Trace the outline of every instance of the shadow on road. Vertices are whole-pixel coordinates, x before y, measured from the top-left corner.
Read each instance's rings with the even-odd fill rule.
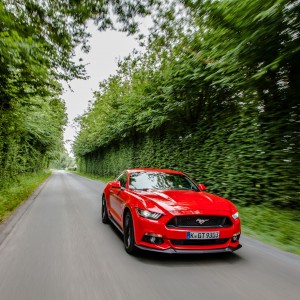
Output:
[[[227,263],[228,264],[234,264],[244,259],[237,254],[233,253],[206,254],[184,254],[186,255],[178,254],[171,254],[158,253],[145,251],[141,251],[136,254],[136,258],[141,262],[147,264],[172,265],[176,266],[183,265],[187,266],[190,265],[195,265],[195,263],[202,265],[221,264]]]

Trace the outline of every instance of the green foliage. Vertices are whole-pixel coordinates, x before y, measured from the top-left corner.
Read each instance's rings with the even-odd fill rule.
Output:
[[[14,180],[17,175],[25,173],[35,172],[48,167],[50,161],[55,157],[55,153],[62,148],[62,128],[65,124],[65,109],[64,104],[60,99],[56,98],[41,99],[40,97],[34,97],[26,103],[21,103],[18,101],[11,101],[11,109],[3,111],[0,117],[0,186],[4,186],[7,181]]]
[[[16,179],[19,174],[35,172],[49,166],[50,160],[61,160],[60,153],[64,151],[62,143],[63,128],[66,123],[65,104],[60,98],[62,91],[60,80],[70,80],[74,78],[86,78],[84,67],[81,63],[74,60],[76,46],[81,46],[82,50],[86,52],[90,49],[87,43],[89,36],[86,29],[88,20],[93,20],[100,29],[114,28],[132,33],[137,30],[136,15],[144,16],[148,14],[151,6],[158,5],[159,0],[139,0],[104,1],[92,0],[88,1],[80,0],[14,0],[0,0],[0,187],[4,187],[9,182]],[[113,15],[116,21],[112,23]]]
[[[186,0],[174,6],[162,5],[157,14],[145,53],[134,53],[119,64],[118,74],[101,83],[99,91],[95,93],[95,100],[86,113],[77,120],[81,130],[73,146],[80,171],[112,177],[126,167],[152,167],[175,168],[186,172],[199,181],[206,183],[210,190],[244,205],[267,203],[278,206],[299,209],[300,139],[299,131],[300,111],[299,97],[300,91],[299,5],[294,1],[264,1],[253,0],[191,1]]]
[[[72,170],[76,169],[75,159],[69,156],[69,155],[66,150],[61,152],[60,152],[56,159],[53,160],[50,164],[50,168],[55,169],[61,169]]]
[[[5,187],[0,187],[0,223],[10,214],[25,200],[30,196],[33,192],[47,177],[52,174],[49,172],[40,172],[38,173],[33,173],[24,175],[20,175],[16,177],[14,182],[7,183]]]

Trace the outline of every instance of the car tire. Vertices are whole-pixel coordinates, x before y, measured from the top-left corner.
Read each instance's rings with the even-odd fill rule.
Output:
[[[124,245],[125,249],[128,254],[134,254],[136,251],[134,235],[134,229],[132,217],[130,212],[128,212],[125,214],[124,223]]]
[[[107,208],[105,196],[103,194],[102,199],[101,214],[102,219],[102,223],[107,224],[109,221],[108,213]]]

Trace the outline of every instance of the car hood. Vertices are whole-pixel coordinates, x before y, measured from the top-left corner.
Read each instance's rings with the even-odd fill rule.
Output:
[[[145,207],[146,207],[155,211],[161,210],[164,212],[169,212],[173,214],[202,214],[208,211],[215,211],[230,212],[230,201],[215,195],[204,192],[188,191],[176,191],[134,191],[138,196],[144,203]]]

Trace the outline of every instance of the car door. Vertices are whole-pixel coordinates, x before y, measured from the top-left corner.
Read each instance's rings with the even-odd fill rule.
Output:
[[[113,188],[110,191],[110,200],[111,212],[116,222],[122,227],[122,214],[125,201],[124,197],[125,197],[126,182],[127,178],[127,174],[128,173],[124,172],[116,179],[116,181],[120,181],[121,185],[121,189],[117,189]]]

